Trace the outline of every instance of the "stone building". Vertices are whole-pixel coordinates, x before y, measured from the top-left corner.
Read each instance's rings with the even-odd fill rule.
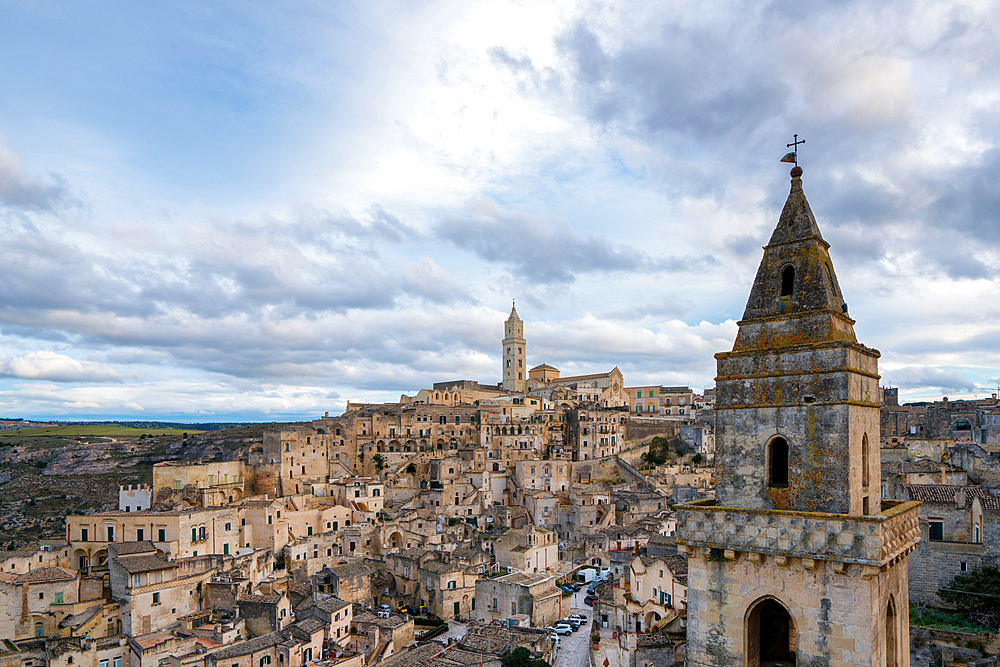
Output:
[[[555,586],[556,576],[516,572],[499,577],[479,579],[476,583],[476,609],[475,614],[478,621],[486,623],[518,616],[527,616],[531,626],[539,628],[549,626],[569,613],[569,598],[563,598],[562,590]]]
[[[880,501],[878,352],[857,342],[828,251],[802,189],[800,167],[792,169],[791,191],[761,262],[732,351],[717,354],[716,454],[718,499],[697,501],[680,506],[677,545],[689,558],[687,664],[761,666],[765,661],[796,665],[909,667],[907,557],[919,541],[918,502]]]
[[[532,573],[538,573],[558,567],[558,540],[555,532],[539,526],[531,525],[525,528],[512,529],[503,534],[495,543],[494,550],[496,561],[501,567]]]

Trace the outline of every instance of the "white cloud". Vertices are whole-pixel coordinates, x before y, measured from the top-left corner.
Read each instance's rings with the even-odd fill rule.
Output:
[[[123,377],[119,372],[92,362],[83,362],[50,350],[39,350],[15,357],[0,357],[0,376],[24,379],[76,383],[83,383],[123,382]]]

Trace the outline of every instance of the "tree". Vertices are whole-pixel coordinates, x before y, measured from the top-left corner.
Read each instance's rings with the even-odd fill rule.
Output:
[[[550,667],[548,662],[542,659],[533,659],[529,650],[524,647],[518,647],[506,656],[502,656],[500,660],[502,667]]]
[[[945,587],[938,590],[938,597],[953,604],[972,621],[991,628],[1000,627],[1000,559],[992,558],[987,560],[978,568],[966,574],[959,574]]]
[[[386,466],[384,458],[381,454],[375,454],[372,459],[375,465],[376,472],[378,472],[385,468]]]
[[[702,462],[703,458],[701,454],[696,452],[692,458],[692,462],[696,465],[698,465]]]

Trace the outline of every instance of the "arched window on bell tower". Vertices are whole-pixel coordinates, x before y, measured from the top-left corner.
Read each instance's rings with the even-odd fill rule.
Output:
[[[784,297],[787,296],[791,296],[793,292],[795,279],[795,272],[794,267],[789,265],[782,270],[781,277],[781,289],[780,296]]]
[[[767,482],[767,486],[780,488],[788,486],[789,475],[788,456],[788,445],[786,440],[780,436],[772,439],[768,444],[766,450]]]

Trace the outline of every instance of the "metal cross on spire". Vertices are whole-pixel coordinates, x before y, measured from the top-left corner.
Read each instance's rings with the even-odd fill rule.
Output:
[[[781,162],[789,162],[794,163],[797,167],[797,145],[805,143],[805,140],[798,140],[798,135],[793,133],[794,141],[791,143],[786,144],[786,147],[793,147],[793,151],[785,155],[781,160]]]

